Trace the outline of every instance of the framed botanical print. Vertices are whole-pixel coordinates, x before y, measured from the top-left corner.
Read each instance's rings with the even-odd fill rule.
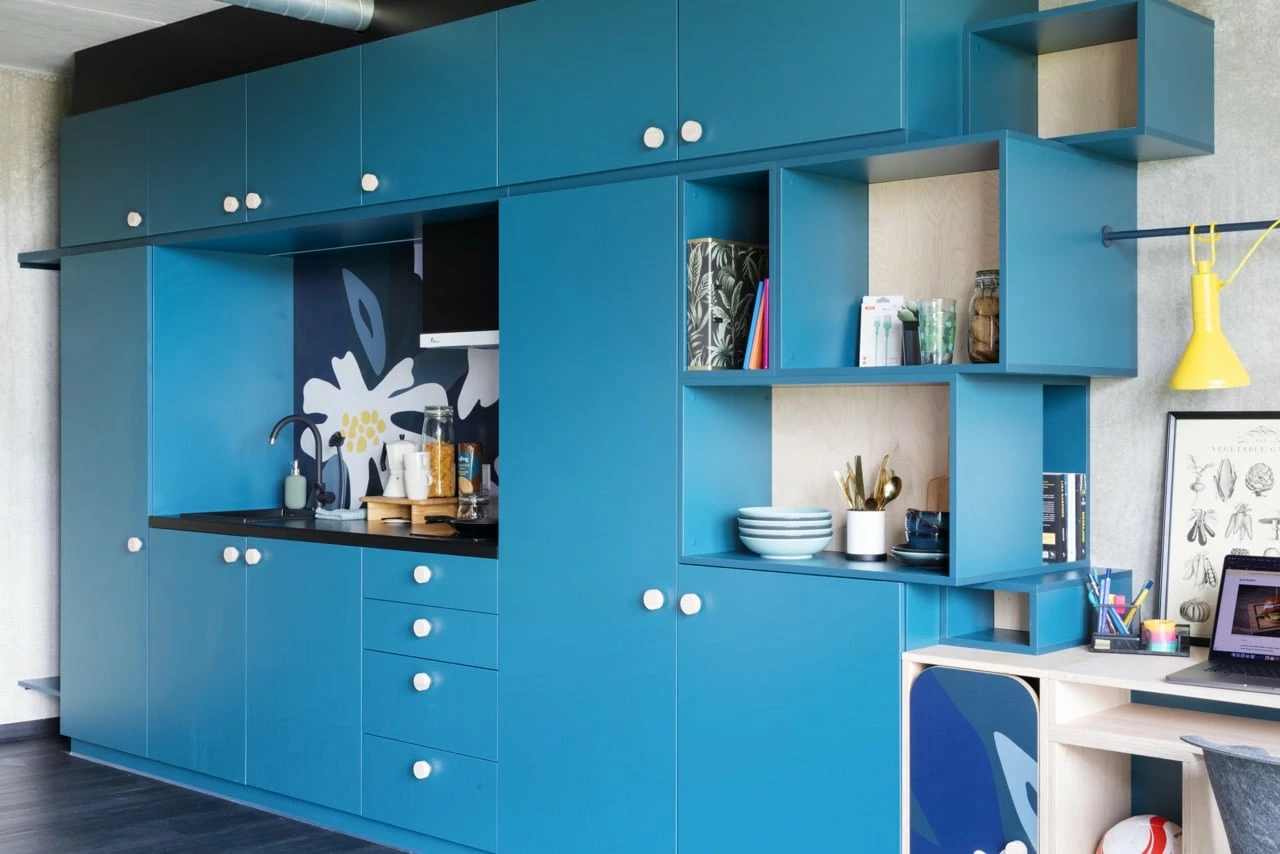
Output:
[[[1168,415],[1162,546],[1159,584],[1161,609],[1166,618],[1190,624],[1192,638],[1207,641],[1212,629],[1223,560],[1228,553],[1280,556],[1280,430],[1280,412],[1172,412]]]

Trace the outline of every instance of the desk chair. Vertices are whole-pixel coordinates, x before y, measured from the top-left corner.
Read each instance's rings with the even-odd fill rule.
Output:
[[[1196,736],[1183,736],[1182,740],[1202,749],[1211,785],[1222,819],[1232,854],[1254,854],[1258,852],[1280,852],[1280,760],[1257,747],[1219,745]]]

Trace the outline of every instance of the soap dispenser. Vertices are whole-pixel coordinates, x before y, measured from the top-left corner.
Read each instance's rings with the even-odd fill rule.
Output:
[[[307,478],[301,474],[298,460],[293,460],[291,472],[284,480],[284,505],[287,509],[296,510],[305,508],[307,501]]]

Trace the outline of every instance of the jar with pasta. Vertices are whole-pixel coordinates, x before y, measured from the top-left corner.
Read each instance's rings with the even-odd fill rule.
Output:
[[[429,498],[455,497],[457,480],[456,459],[456,445],[454,439],[454,419],[453,408],[447,405],[433,406],[424,408],[423,451],[427,454],[431,480]]]

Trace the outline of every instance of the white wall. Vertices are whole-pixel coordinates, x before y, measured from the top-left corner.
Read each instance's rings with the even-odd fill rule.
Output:
[[[56,273],[18,269],[16,253],[58,244],[57,122],[63,113],[65,86],[56,79],[0,69],[0,426],[0,583],[0,725],[57,716],[57,701],[17,687],[17,679],[58,674],[58,306]]]

